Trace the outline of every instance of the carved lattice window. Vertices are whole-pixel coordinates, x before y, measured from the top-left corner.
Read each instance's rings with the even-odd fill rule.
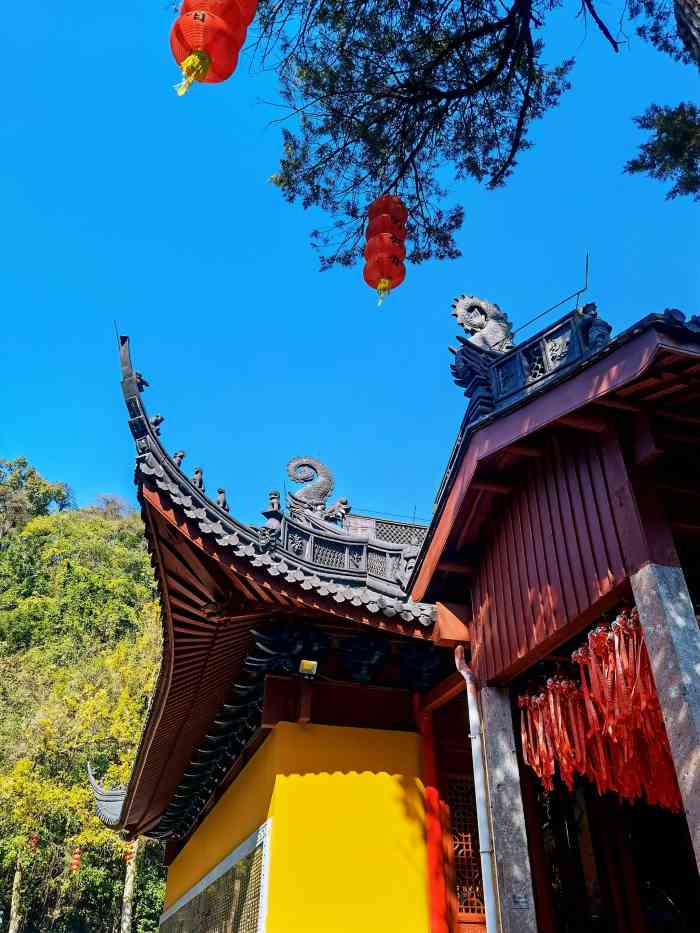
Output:
[[[533,381],[545,375],[546,371],[546,366],[541,346],[537,343],[529,347],[526,347],[523,351],[526,363],[528,381]]]
[[[314,540],[314,562],[321,565],[335,569],[343,569],[345,566],[346,547],[331,542],[319,540]]]
[[[407,545],[412,543],[414,537],[418,544],[422,544],[428,530],[423,526],[405,524],[377,519],[375,523],[375,535],[379,540],[397,544]]]
[[[456,892],[459,912],[467,914],[484,914],[483,893],[476,813],[476,805],[473,780],[472,775],[449,775],[447,782],[448,803],[450,812],[453,845]]]
[[[369,573],[377,576],[384,577],[386,576],[386,553],[368,550],[367,561],[368,559],[368,569]]]

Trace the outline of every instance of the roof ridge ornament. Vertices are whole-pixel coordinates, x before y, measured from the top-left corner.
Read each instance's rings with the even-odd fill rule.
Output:
[[[451,370],[455,383],[463,388],[469,400],[466,418],[467,424],[472,424],[513,402],[521,400],[553,378],[605,347],[609,342],[612,326],[598,316],[597,306],[592,302],[573,308],[566,315],[515,346],[513,342],[513,328],[507,317],[497,305],[472,296],[464,295],[454,300],[452,314],[470,335],[468,339],[458,335],[459,348],[449,347],[455,357]]]
[[[309,512],[330,523],[342,525],[344,517],[352,510],[349,501],[346,497],[341,497],[329,507],[325,504],[334,490],[335,482],[331,469],[315,457],[294,457],[287,465],[287,474],[295,483],[304,484],[302,490],[288,493],[288,505],[292,516],[301,519]]]
[[[504,353],[513,347],[513,327],[508,317],[498,305],[473,295],[464,294],[454,299],[452,305],[452,314],[467,334],[469,343],[482,350]]]

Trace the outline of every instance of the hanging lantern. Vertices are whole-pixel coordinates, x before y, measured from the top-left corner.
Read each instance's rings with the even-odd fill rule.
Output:
[[[369,286],[377,291],[380,304],[393,288],[397,287],[405,280],[405,268],[402,262],[395,257],[383,256],[377,256],[370,262],[366,264],[364,272],[364,279]]]
[[[218,83],[229,78],[235,69],[246,32],[246,27],[240,18],[225,19],[214,13],[198,10],[181,14],[173,26],[170,38],[171,51],[182,71],[183,80],[177,88],[178,95],[183,95],[194,81],[205,83]]]
[[[128,863],[134,860],[135,854],[135,844],[131,841],[125,848],[122,853],[122,857],[124,861]]]
[[[39,844],[39,835],[33,832],[29,838],[29,848],[32,854],[35,854]]]
[[[368,285],[377,291],[380,304],[390,291],[402,283],[405,277],[405,268],[403,264],[406,253],[405,247],[406,231],[405,226],[409,213],[400,199],[393,195],[383,195],[374,201],[368,211],[368,222],[364,255],[366,262],[364,273],[364,278]]]
[[[406,237],[406,231],[402,223],[389,213],[384,213],[376,216],[369,220],[366,235],[367,241],[380,234],[387,233],[404,241]]]
[[[80,847],[76,847],[73,851],[69,865],[69,873],[74,874],[78,872],[80,868],[81,858],[81,851]]]

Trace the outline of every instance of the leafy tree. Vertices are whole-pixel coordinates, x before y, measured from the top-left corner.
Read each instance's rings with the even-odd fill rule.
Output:
[[[72,506],[72,493],[66,483],[52,483],[44,479],[33,466],[30,466],[25,458],[20,457],[13,460],[0,459],[0,547],[12,529],[22,526],[32,517],[48,515],[53,505],[60,511]]]
[[[531,124],[556,105],[568,86],[573,61],[547,62],[545,42],[550,15],[562,0],[334,0],[260,0],[256,52],[263,67],[276,67],[282,90],[282,120],[294,117],[299,128],[283,128],[283,152],[279,171],[272,178],[288,200],[322,208],[334,218],[329,226],[311,233],[324,267],[352,263],[360,255],[367,205],[382,192],[399,193],[409,210],[410,261],[418,262],[430,257],[451,258],[460,255],[453,236],[464,220],[460,204],[446,204],[450,174],[457,180],[469,177],[493,187],[501,186],[513,171],[520,153],[528,148]],[[582,0],[577,15],[592,20],[616,52],[624,40],[623,21],[631,19],[641,37],[681,62],[696,60],[698,29],[698,0],[674,0],[681,38],[669,0],[630,0],[609,13],[611,23],[619,22],[615,36],[591,0]]]
[[[692,197],[696,201],[700,201],[700,108],[688,101],[679,105],[675,108],[653,105],[640,117],[634,120],[641,129],[651,131],[649,140],[641,145],[638,156],[626,163],[625,171],[631,174],[646,173],[659,180],[673,182],[666,196],[671,199],[684,195]]]
[[[0,773],[0,899],[8,910],[13,887],[17,894],[17,918],[24,933],[51,929],[57,933],[111,933],[121,910],[125,871],[125,841],[98,821],[87,782],[87,761],[113,785],[127,780],[157,668],[160,643],[160,619],[152,574],[139,518],[110,497],[91,508],[47,514],[51,500],[38,505],[37,515],[10,529],[0,553]],[[164,874],[160,844],[151,843],[141,848],[137,863],[134,932],[155,933],[162,902]],[[78,872],[69,871],[70,853],[79,846],[82,858]],[[27,476],[38,475],[23,461],[21,468]]]
[[[10,538],[0,554],[0,636],[11,650],[49,643],[49,650],[70,656],[96,643],[106,643],[137,628],[142,607],[154,596],[152,573],[144,546],[142,525],[135,513],[112,517],[96,508],[34,518]]]

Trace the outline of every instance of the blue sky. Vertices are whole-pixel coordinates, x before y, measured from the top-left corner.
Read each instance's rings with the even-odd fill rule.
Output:
[[[405,284],[379,309],[358,268],[321,273],[306,237],[316,218],[285,202],[267,179],[277,168],[280,129],[268,124],[278,114],[261,101],[275,99],[274,75],[251,75],[244,55],[233,79],[217,87],[197,87],[182,100],[173,93],[178,74],[167,47],[171,15],[163,0],[113,4],[35,0],[22,13],[22,26],[0,23],[6,67],[0,122],[0,165],[3,406],[0,418],[0,456],[27,455],[48,478],[69,480],[81,505],[108,491],[133,501],[133,453],[120,394],[113,320],[132,340],[136,364],[151,382],[146,405],[166,416],[162,436],[169,449],[186,448],[188,470],[202,466],[209,489],[224,485],[234,513],[254,523],[271,487],[283,487],[286,461],[295,455],[317,455],[335,470],[337,494],[348,496],[357,511],[372,510],[427,517],[464,409],[463,395],[450,379],[448,346],[457,330],[449,313],[452,297],[466,291],[497,301],[517,325],[574,290],[581,280],[585,252],[591,251],[591,297],[616,330],[667,306],[700,313],[697,260],[700,243],[697,205],[664,201],[664,186],[620,171],[641,137],[630,121],[652,101],[671,104],[698,97],[698,72],[671,62],[636,39],[616,57],[592,28],[586,33],[573,4],[558,13],[549,32],[550,60],[575,54],[574,88],[532,133],[535,143],[506,189],[493,193],[467,181],[454,189],[467,210],[459,261],[410,266]],[[614,22],[618,7],[599,7]]]

